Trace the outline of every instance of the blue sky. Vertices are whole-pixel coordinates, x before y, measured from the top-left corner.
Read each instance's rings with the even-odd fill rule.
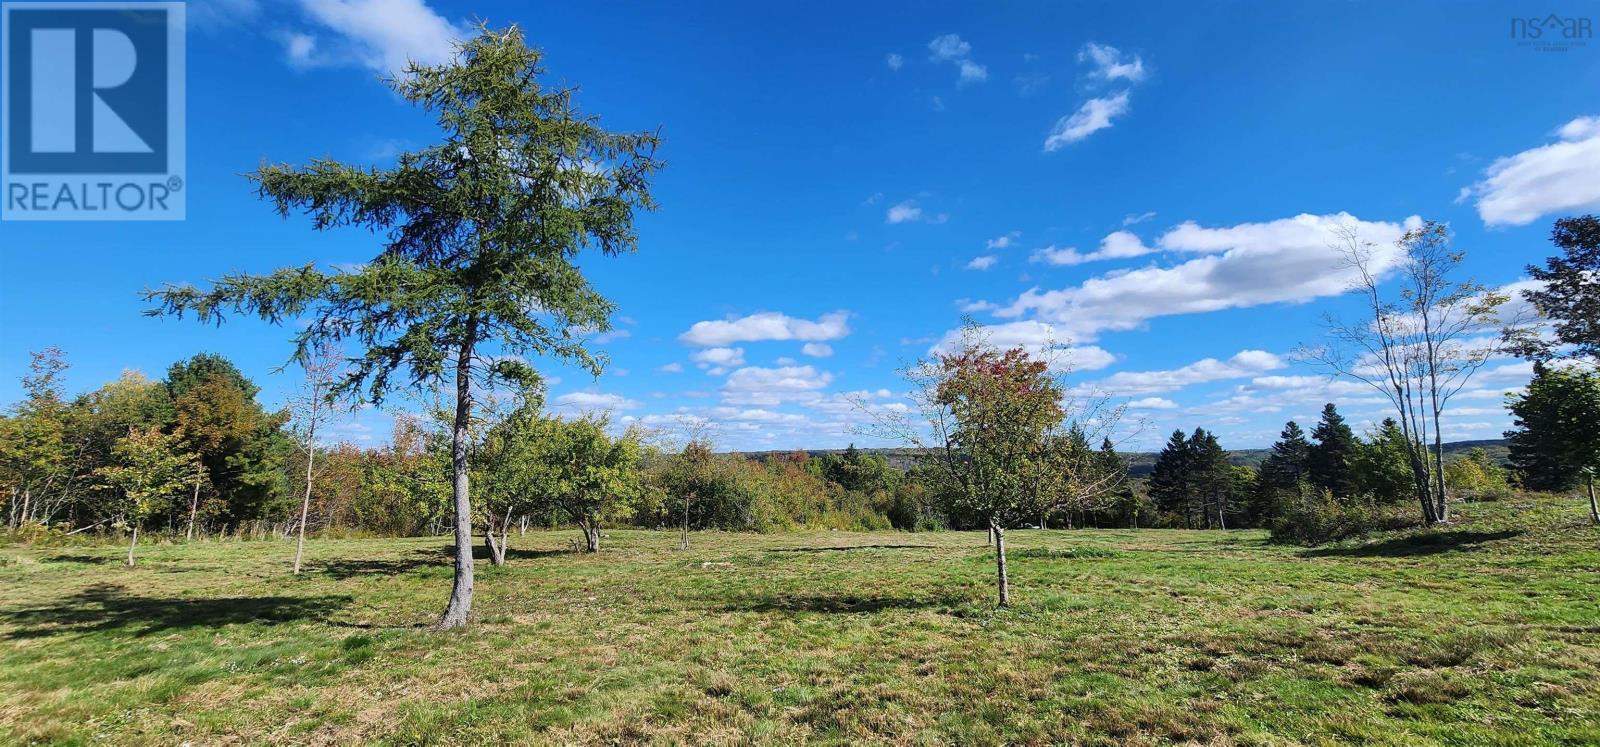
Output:
[[[661,129],[668,166],[655,187],[661,210],[641,219],[638,255],[584,258],[584,269],[620,309],[618,332],[596,343],[613,361],[600,380],[550,364],[552,402],[563,409],[612,408],[619,420],[666,427],[690,418],[711,420],[723,448],[825,447],[864,442],[857,399],[892,408],[905,388],[896,368],[927,353],[969,314],[1004,344],[1070,343],[1077,366],[1070,380],[1130,400],[1146,426],[1128,447],[1156,446],[1172,428],[1208,427],[1231,448],[1266,446],[1290,417],[1308,427],[1324,401],[1337,401],[1358,427],[1383,414],[1373,395],[1290,361],[1295,345],[1319,341],[1321,314],[1355,314],[1326,242],[1331,227],[1354,224],[1371,241],[1391,241],[1413,216],[1448,222],[1475,278],[1497,287],[1523,281],[1522,266],[1547,256],[1550,221],[1600,203],[1600,41],[1558,52],[1519,44],[1509,33],[1512,16],[1593,13],[1592,4],[1453,3],[1001,4],[904,3],[510,3],[403,0],[212,1],[190,3],[188,78],[188,219],[180,223],[0,223],[0,401],[15,401],[29,351],[54,343],[69,353],[71,389],[87,391],[130,367],[158,377],[172,361],[205,349],[230,356],[279,404],[297,375],[272,373],[287,357],[290,331],[238,318],[219,328],[141,317],[140,288],[296,264],[366,261],[379,242],[359,229],[315,234],[303,218],[279,219],[240,176],[264,161],[300,163],[319,155],[377,165],[435,137],[432,122],[376,80],[407,58],[439,60],[473,20],[520,25],[547,54],[549,82],[580,84],[579,102],[615,129]],[[1526,382],[1527,365],[1495,360],[1461,400],[1447,437],[1496,437],[1507,424],[1500,397]],[[340,424],[340,436],[372,446],[387,439],[385,413],[360,412]]]

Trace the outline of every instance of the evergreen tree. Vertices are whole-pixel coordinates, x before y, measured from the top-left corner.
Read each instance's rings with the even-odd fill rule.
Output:
[[[1189,499],[1189,511],[1196,515],[1199,523],[1207,527],[1226,528],[1225,514],[1228,509],[1228,499],[1231,489],[1231,464],[1215,435],[1198,427],[1188,441],[1188,457],[1187,462],[1192,493]]]
[[[1357,443],[1354,433],[1332,403],[1327,403],[1322,411],[1321,418],[1311,435],[1315,442],[1311,445],[1307,457],[1307,468],[1312,485],[1328,491],[1337,499],[1346,500],[1353,494],[1355,477],[1352,469]]]
[[[1510,397],[1508,406],[1514,418],[1514,429],[1505,433],[1509,441],[1511,462],[1523,485],[1531,489],[1556,491],[1565,490],[1587,483],[1591,488],[1595,470],[1600,468],[1600,376],[1591,371],[1535,364],[1535,375],[1523,394]]]
[[[1191,516],[1187,511],[1187,504],[1192,488],[1189,469],[1190,448],[1186,433],[1175,429],[1166,445],[1158,455],[1149,479],[1149,494],[1156,507],[1163,512],[1183,515],[1187,526],[1192,527]]]
[[[648,184],[661,165],[654,157],[658,134],[611,132],[575,105],[573,86],[545,87],[541,51],[528,47],[519,29],[483,30],[440,65],[411,64],[392,84],[399,96],[436,116],[442,140],[400,156],[392,168],[375,168],[320,159],[303,166],[267,165],[251,175],[261,193],[281,215],[304,211],[318,230],[355,226],[373,232],[385,242],[372,261],[353,271],[325,272],[312,263],[263,275],[228,275],[206,289],[183,285],[146,293],[156,315],[193,313],[202,322],[220,322],[228,312],[254,315],[273,323],[303,321],[294,357],[301,362],[325,344],[347,342],[359,350],[332,391],[335,396],[379,402],[404,384],[425,392],[449,388],[453,413],[450,454],[455,542],[454,583],[440,629],[468,624],[473,588],[472,509],[468,454],[475,393],[502,385],[533,391],[542,380],[529,361],[550,355],[599,375],[605,360],[588,349],[589,335],[610,330],[613,307],[583,276],[575,260],[587,248],[610,256],[636,249],[635,212],[654,207]]]
[[[1553,338],[1542,336],[1533,328],[1511,330],[1507,335],[1517,352],[1531,359],[1544,360],[1565,355],[1600,362],[1600,217],[1588,215],[1557,220],[1552,233],[1552,242],[1563,251],[1563,256],[1548,258],[1544,267],[1527,266],[1528,275],[1540,282],[1537,288],[1523,291],[1523,295],[1544,317],[1553,321]]]
[[[1354,485],[1356,492],[1375,502],[1394,503],[1413,494],[1415,485],[1406,438],[1398,423],[1392,418],[1386,418],[1364,442],[1358,442],[1353,467],[1355,478]]]
[[[1281,433],[1280,438],[1272,447],[1272,452],[1262,464],[1257,476],[1257,483],[1251,512],[1252,520],[1264,524],[1277,514],[1279,505],[1286,497],[1303,498],[1308,466],[1310,447],[1301,428],[1293,421],[1289,421]]]

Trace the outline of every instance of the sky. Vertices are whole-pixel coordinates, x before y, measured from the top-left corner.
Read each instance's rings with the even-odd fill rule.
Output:
[[[1322,317],[1359,314],[1329,238],[1343,226],[1384,247],[1423,218],[1448,223],[1468,275],[1492,287],[1525,288],[1525,266],[1555,253],[1547,238],[1556,217],[1600,210],[1600,39],[1561,48],[1522,43],[1511,34],[1512,17],[1594,14],[1594,5],[1575,3],[857,3],[823,2],[551,3],[421,0],[199,0],[189,3],[186,221],[129,223],[0,223],[0,403],[19,399],[29,351],[55,344],[68,353],[68,388],[87,392],[130,368],[158,378],[172,362],[205,350],[228,356],[263,387],[262,400],[280,406],[300,379],[286,364],[293,330],[235,316],[219,327],[144,316],[140,289],[315,262],[328,267],[371,259],[382,238],[357,228],[317,233],[303,216],[278,217],[242,176],[265,162],[299,164],[320,156],[380,166],[439,137],[433,121],[380,82],[410,59],[439,63],[476,23],[518,24],[546,55],[547,85],[578,85],[578,104],[613,130],[660,130],[667,167],[653,186],[660,210],[640,217],[637,254],[581,257],[583,272],[617,305],[616,330],[591,340],[611,361],[601,377],[542,360],[551,408],[572,413],[606,409],[618,423],[669,429],[704,421],[721,449],[786,449],[886,443],[869,432],[874,414],[905,407],[904,366],[941,348],[969,317],[998,345],[1054,346],[1071,360],[1068,382],[1129,404],[1123,448],[1156,448],[1173,428],[1214,430],[1227,448],[1266,447],[1291,418],[1309,430],[1324,402],[1335,401],[1359,431],[1387,414],[1376,393],[1297,361],[1292,351],[1325,340]],[[1530,366],[1510,358],[1492,361],[1460,396],[1444,431],[1448,439],[1495,438],[1509,425],[1501,400],[1527,382]],[[345,414],[332,434],[367,447],[384,444],[395,405]]]

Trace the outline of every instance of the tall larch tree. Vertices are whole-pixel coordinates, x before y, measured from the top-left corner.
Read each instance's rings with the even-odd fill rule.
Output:
[[[251,314],[274,323],[302,322],[292,359],[303,362],[324,343],[345,343],[353,354],[332,393],[339,397],[379,403],[398,386],[430,391],[448,386],[454,413],[450,437],[455,549],[453,588],[439,628],[463,626],[469,619],[473,592],[472,527],[468,451],[475,392],[500,386],[535,387],[540,375],[527,361],[552,356],[599,374],[605,357],[588,350],[587,336],[610,329],[613,305],[591,287],[574,261],[587,248],[612,256],[636,250],[635,212],[654,208],[648,183],[662,165],[656,158],[657,133],[613,133],[575,106],[573,88],[543,86],[542,52],[527,45],[519,28],[482,29],[442,65],[411,64],[391,85],[399,96],[435,115],[441,134],[439,143],[401,154],[393,167],[356,166],[322,158],[303,166],[267,165],[250,176],[281,216],[303,211],[318,231],[355,225],[383,236],[384,246],[371,261],[352,271],[324,271],[312,263],[263,275],[230,275],[205,289],[184,285],[147,292],[155,315],[191,313],[204,322],[221,322],[227,312]]]

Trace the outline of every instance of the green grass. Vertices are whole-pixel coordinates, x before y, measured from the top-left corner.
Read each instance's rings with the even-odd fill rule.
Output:
[[[450,571],[443,538],[308,542],[309,573],[289,575],[291,543],[213,542],[142,547],[139,568],[122,569],[118,547],[0,548],[0,742],[82,744],[349,743],[825,743],[1600,744],[1600,536],[1577,503],[1529,500],[1467,506],[1454,526],[1313,550],[1268,545],[1264,533],[1101,530],[1008,532],[1015,609],[992,608],[992,560],[981,533],[696,535],[692,552],[677,552],[672,532],[611,531],[598,557],[570,553],[577,532],[515,534],[507,568],[479,567],[474,627],[444,634],[427,630],[449,593]]]

